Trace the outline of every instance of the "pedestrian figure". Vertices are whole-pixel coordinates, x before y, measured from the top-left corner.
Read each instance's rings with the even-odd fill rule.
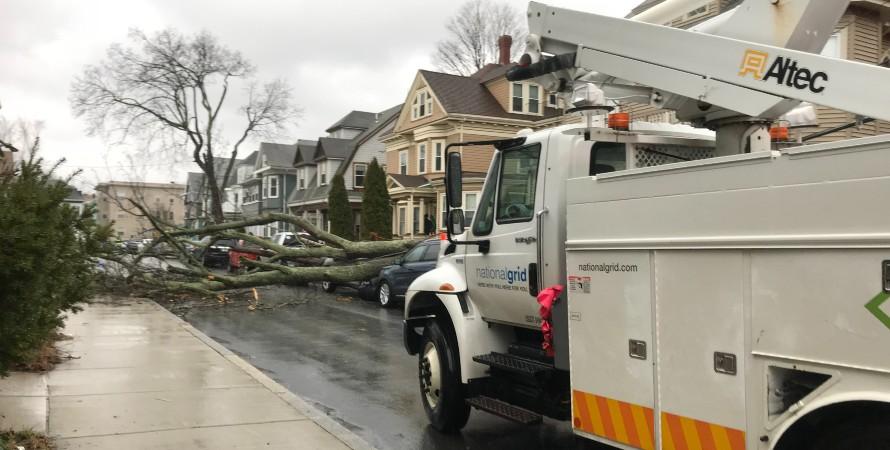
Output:
[[[435,225],[433,221],[431,216],[427,213],[424,217],[424,234],[428,235],[432,235],[434,233],[434,229]]]

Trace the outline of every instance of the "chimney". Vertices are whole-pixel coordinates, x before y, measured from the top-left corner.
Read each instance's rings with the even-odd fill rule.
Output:
[[[510,35],[503,35],[498,38],[497,42],[499,50],[499,57],[498,64],[503,65],[508,65],[511,63],[510,58],[511,54],[512,38]]]

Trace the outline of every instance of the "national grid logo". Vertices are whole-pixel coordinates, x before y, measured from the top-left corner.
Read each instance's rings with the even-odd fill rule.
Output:
[[[822,93],[825,89],[825,84],[830,80],[827,72],[814,70],[799,65],[799,62],[788,57],[778,56],[770,63],[770,57],[768,53],[751,49],[747,49],[744,55],[740,69],[739,76],[744,77],[749,75],[764,82],[774,79],[777,84],[784,85],[800,90],[808,90],[814,93]]]

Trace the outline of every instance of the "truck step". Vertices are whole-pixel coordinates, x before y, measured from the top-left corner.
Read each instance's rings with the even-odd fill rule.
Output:
[[[548,356],[539,343],[536,345],[532,345],[524,343],[514,343],[509,345],[508,352],[511,355],[533,360],[539,362],[546,364],[552,364],[553,358]]]
[[[484,355],[478,355],[473,357],[474,361],[497,369],[534,376],[546,372],[553,371],[555,366],[551,365],[518,356],[494,352]]]
[[[517,423],[525,425],[535,425],[542,423],[542,416],[534,412],[510,404],[496,399],[484,396],[478,396],[466,399],[466,403],[471,406],[478,409]]]

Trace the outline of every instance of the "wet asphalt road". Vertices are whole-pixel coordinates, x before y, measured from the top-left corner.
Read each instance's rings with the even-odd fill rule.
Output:
[[[343,287],[333,296],[311,286],[304,288],[275,288],[261,292],[261,299],[274,303],[309,298],[309,303],[250,313],[243,307],[211,307],[193,308],[181,314],[190,323],[365,439],[371,445],[384,449],[546,449],[576,448],[568,423],[549,421],[534,427],[525,427],[473,410],[469,423],[460,435],[444,435],[429,427],[419,397],[416,357],[408,356],[402,345],[401,312],[399,308],[388,310],[378,307],[375,303],[361,300]]]

